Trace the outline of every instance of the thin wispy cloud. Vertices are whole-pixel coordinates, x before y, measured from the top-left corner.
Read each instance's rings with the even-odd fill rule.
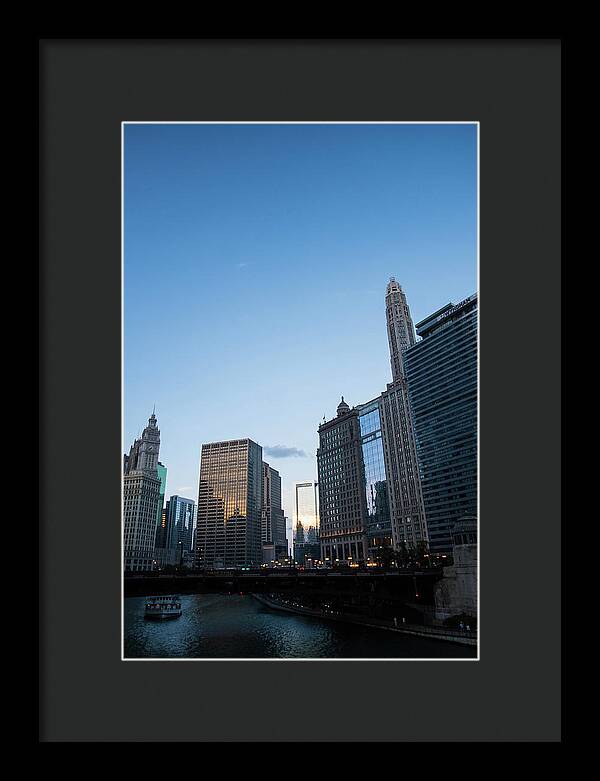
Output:
[[[241,263],[237,263],[235,267],[239,269],[243,268],[248,266],[250,264],[247,262],[239,262]]]
[[[289,447],[278,445],[274,446],[265,446],[263,449],[266,455],[276,458],[282,458],[299,457],[303,458],[307,457],[306,451],[293,447]]]

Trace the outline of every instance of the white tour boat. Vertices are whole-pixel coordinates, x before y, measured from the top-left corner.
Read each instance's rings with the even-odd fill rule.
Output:
[[[182,613],[180,596],[176,595],[170,595],[166,596],[153,596],[147,598],[145,606],[145,618],[159,619],[180,617]]]

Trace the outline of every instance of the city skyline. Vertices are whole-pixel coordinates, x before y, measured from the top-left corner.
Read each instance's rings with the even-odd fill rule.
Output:
[[[477,289],[476,252],[476,125],[218,125],[134,125],[125,127],[125,409],[124,446],[135,438],[154,403],[163,433],[161,460],[168,468],[166,494],[197,495],[201,443],[248,437],[263,444],[264,458],[282,475],[283,507],[289,526],[295,521],[294,483],[316,480],[317,427],[324,416],[330,420],[342,394],[352,407],[380,393],[391,378],[383,302],[386,284],[393,275],[405,290],[415,322],[453,301],[460,301]],[[256,348],[231,353],[251,332]],[[233,237],[225,230],[236,218],[239,236]],[[226,188],[235,171],[236,193]],[[152,382],[148,373],[159,369],[160,381]],[[250,172],[256,190],[243,183]]]

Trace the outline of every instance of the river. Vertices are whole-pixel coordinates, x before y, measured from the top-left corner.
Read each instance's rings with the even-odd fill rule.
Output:
[[[250,595],[198,594],[181,596],[183,616],[175,619],[153,621],[144,619],[145,597],[129,597],[125,599],[124,616],[124,658],[251,658],[255,659],[294,658],[326,659],[331,658],[475,658],[477,648],[453,643],[406,635],[385,630],[326,620],[279,611],[263,605]]]

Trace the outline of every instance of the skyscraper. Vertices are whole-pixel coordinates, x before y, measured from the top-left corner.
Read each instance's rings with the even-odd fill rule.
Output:
[[[194,500],[175,495],[170,497],[167,504],[166,521],[167,534],[165,547],[170,548],[178,548],[180,545],[182,553],[185,551],[189,552],[192,550],[194,525],[195,505]]]
[[[386,290],[386,313],[388,340],[390,353],[390,360],[392,372],[392,381],[395,382],[404,377],[403,356],[407,349],[415,343],[415,336],[413,323],[405,294],[395,278],[391,277]]]
[[[161,511],[161,518],[157,530],[155,542],[155,549],[162,549],[166,548],[167,542],[167,520],[169,504],[168,499]]]
[[[287,530],[287,520],[282,509],[277,512],[275,520],[275,528],[276,532],[275,541],[275,551],[278,558],[287,557],[288,553]]]
[[[396,280],[391,278],[386,291],[386,316],[392,375],[392,381],[381,395],[380,411],[393,545],[395,549],[414,548],[427,544],[427,527],[422,495],[408,389],[404,366],[404,355],[415,343],[414,327],[405,294]]]
[[[338,561],[364,561],[367,556],[365,533],[364,467],[362,457],[359,409],[349,407],[342,397],[336,417],[329,421],[325,421],[318,427],[319,445],[317,453],[321,556],[326,563],[334,564]]]
[[[391,519],[385,456],[382,430],[381,415],[382,398],[378,397],[370,402],[358,406],[364,479],[365,526],[368,554],[371,559],[378,559],[381,549],[392,548]]]
[[[166,490],[167,469],[161,462],[157,462],[157,470],[160,481],[161,481],[159,502],[157,516],[157,535],[158,531],[162,526],[162,515],[164,507],[164,502]]]
[[[312,528],[318,537],[319,525],[318,483],[311,481],[309,482],[297,482],[295,485],[295,498],[296,518],[297,522],[300,522],[308,535],[308,530]]]
[[[271,544],[273,539],[271,517],[271,469],[268,463],[262,462],[262,469],[263,473],[262,492],[261,525],[261,539],[263,544]]]
[[[293,557],[296,562],[303,564],[304,562],[304,551],[305,539],[304,528],[301,522],[297,521],[294,534],[293,543]]]
[[[140,438],[135,440],[128,455],[124,456],[123,494],[124,566],[125,571],[142,571],[152,569],[160,499],[161,480],[157,470],[160,445],[160,435],[155,414],[153,412]]]
[[[199,568],[258,566],[262,563],[262,482],[263,473],[262,448],[248,438],[202,445],[201,455],[196,534],[196,561]]]
[[[158,457],[160,446],[160,431],[157,425],[157,420],[154,411],[149,419],[147,427],[144,430],[140,438],[135,440],[130,449],[129,454],[124,454],[124,474],[128,474],[133,471],[141,471],[158,475],[157,467],[158,465]]]
[[[308,482],[296,482],[295,487],[295,503],[296,529],[294,541],[294,557],[297,562],[304,563],[306,557],[315,560],[320,560],[319,516],[318,493],[318,484],[312,480]]]
[[[464,516],[477,516],[477,295],[473,294],[458,304],[448,304],[417,324],[417,334],[423,338],[405,352],[404,361],[413,418],[423,497],[432,552],[450,552],[452,548],[452,529]]]
[[[282,507],[281,478],[279,472],[263,461],[262,517],[261,532],[263,548],[263,563],[269,563],[274,559],[287,555],[287,544],[284,513]]]

